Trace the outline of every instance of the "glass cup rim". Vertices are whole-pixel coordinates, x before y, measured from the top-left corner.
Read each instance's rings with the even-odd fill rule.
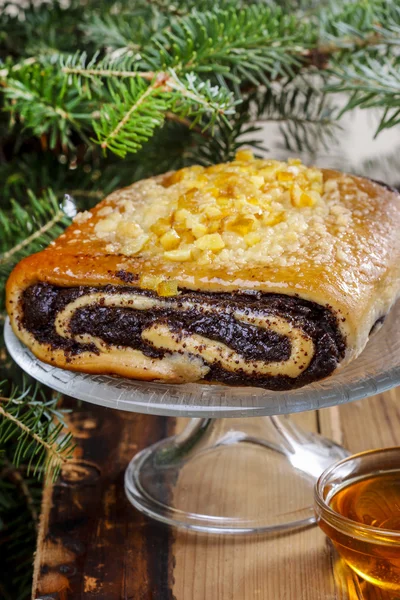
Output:
[[[353,454],[337,462],[330,466],[321,474],[316,483],[315,488],[315,502],[320,512],[317,516],[325,520],[329,520],[329,524],[336,529],[346,533],[356,538],[364,540],[368,538],[378,538],[378,542],[382,544],[400,544],[400,531],[380,528],[369,525],[363,524],[348,518],[333,510],[325,500],[323,496],[323,489],[328,480],[329,476],[337,469],[347,462],[374,454],[384,454],[392,452],[398,452],[400,458],[400,446],[390,446],[392,447],[374,449],[368,450]],[[351,527],[351,533],[347,530]]]

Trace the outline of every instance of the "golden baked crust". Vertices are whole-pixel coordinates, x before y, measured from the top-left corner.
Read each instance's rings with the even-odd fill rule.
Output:
[[[167,328],[163,332],[160,324],[144,335],[156,348],[162,338],[169,353],[157,358],[147,356],[138,349],[98,343],[97,353],[87,351],[74,355],[37,339],[24,325],[23,292],[38,282],[66,288],[93,286],[104,296],[104,285],[122,286],[153,291],[152,303],[142,295],[135,300],[139,310],[156,310],[155,299],[168,309],[179,304],[180,290],[213,293],[257,291],[263,294],[279,294],[312,302],[330,310],[345,341],[345,355],[338,363],[345,364],[361,352],[376,321],[390,310],[400,292],[400,202],[398,193],[370,180],[329,170],[304,167],[298,160],[284,162],[254,159],[249,153],[241,152],[234,162],[207,168],[194,167],[139,182],[112,194],[90,211],[80,214],[62,236],[45,250],[22,261],[14,270],[7,284],[7,305],[14,331],[42,360],[67,368],[91,372],[108,372],[136,378],[183,381],[203,379],[209,361],[222,365],[221,351],[215,339],[207,350],[215,353],[206,359],[198,353],[199,340],[192,333],[185,353]],[[290,337],[292,345],[300,329],[280,319],[274,311],[275,324],[254,314],[252,323]],[[119,308],[129,307],[128,298],[117,299],[115,291],[103,301]],[[73,309],[82,309],[95,302],[77,298]],[[236,306],[229,314],[243,322],[243,315]],[[295,379],[298,374],[292,352],[292,370],[287,376]],[[277,372],[285,372],[285,361],[275,361]],[[302,353],[309,342],[303,334]],[[64,334],[70,322],[64,322]]]

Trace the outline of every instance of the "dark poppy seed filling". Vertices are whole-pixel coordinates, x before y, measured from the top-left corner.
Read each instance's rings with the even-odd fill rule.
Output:
[[[39,342],[49,344],[55,349],[63,349],[67,357],[89,351],[96,353],[100,352],[96,344],[77,342],[76,336],[88,334],[111,346],[129,347],[140,351],[147,356],[156,359],[161,358],[170,352],[154,345],[142,337],[142,333],[155,325],[164,324],[184,340],[187,335],[201,336],[207,340],[224,344],[251,365],[261,361],[267,364],[287,360],[291,357],[291,341],[287,336],[256,324],[257,317],[283,318],[313,341],[314,353],[306,368],[295,378],[284,375],[267,375],[239,367],[227,370],[217,360],[206,364],[210,367],[205,379],[235,385],[249,385],[279,390],[296,388],[329,375],[337,366],[345,353],[345,341],[339,329],[336,317],[329,308],[296,297],[265,293],[211,293],[182,290],[178,297],[160,299],[155,293],[128,286],[106,286],[101,288],[82,286],[71,288],[62,288],[43,283],[39,283],[28,288],[23,295],[23,325]],[[101,296],[97,301],[75,309],[69,323],[68,338],[56,332],[55,322],[60,312],[76,299],[94,294],[144,296],[161,300],[161,304],[149,310],[106,305]],[[235,310],[248,315],[246,322],[234,317]],[[252,315],[256,316],[252,324]]]

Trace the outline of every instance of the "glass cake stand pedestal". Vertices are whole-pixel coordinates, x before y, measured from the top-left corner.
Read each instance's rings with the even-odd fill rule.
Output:
[[[183,432],[159,442],[137,454],[128,465],[125,476],[126,494],[133,505],[148,516],[168,524],[198,531],[230,534],[245,533],[279,532],[313,524],[313,487],[316,479],[327,466],[347,455],[346,450],[322,436],[301,430],[286,416],[291,413],[328,407],[367,397],[400,384],[400,302],[391,312],[382,328],[373,336],[362,355],[354,362],[326,380],[289,392],[275,392],[264,389],[201,384],[171,385],[98,375],[75,373],[50,366],[36,359],[14,335],[8,322],[5,327],[5,340],[11,356],[30,375],[59,392],[86,401],[112,408],[149,414],[192,418]]]

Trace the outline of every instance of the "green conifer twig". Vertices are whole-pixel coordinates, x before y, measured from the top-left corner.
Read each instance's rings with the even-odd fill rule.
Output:
[[[65,220],[65,215],[64,211],[60,210],[52,218],[29,236],[25,238],[20,242],[11,248],[6,252],[0,255],[0,265],[8,262],[14,255],[19,253],[25,248],[31,244],[35,241],[43,236],[57,224]]]
[[[113,140],[130,120],[134,112],[139,110],[141,105],[143,105],[148,97],[152,95],[160,86],[164,84],[164,78],[157,77],[143,92],[115,126],[113,130],[105,137],[101,143],[101,147],[105,149],[109,147],[111,140]]]
[[[55,445],[48,442],[30,428],[20,419],[5,409],[0,405],[0,415],[4,418],[17,426],[22,432],[36,441],[36,443],[43,447],[50,456],[50,462],[53,458],[65,465],[68,461],[68,457],[66,457],[64,452],[60,451]],[[0,402],[9,402],[9,398],[1,397],[0,395]]]

